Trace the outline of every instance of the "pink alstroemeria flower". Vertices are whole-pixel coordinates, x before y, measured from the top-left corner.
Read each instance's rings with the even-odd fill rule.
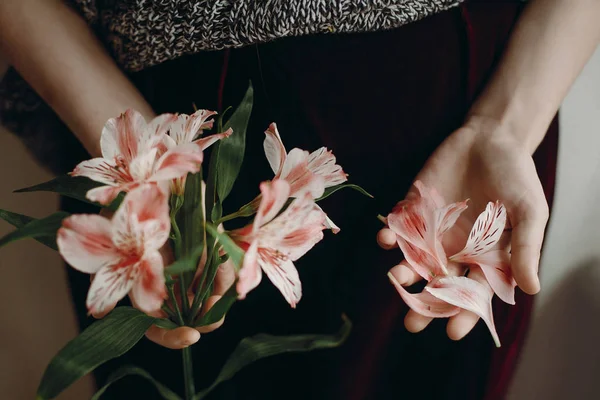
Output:
[[[121,191],[127,192],[144,183],[164,183],[183,176],[190,172],[198,172],[203,158],[202,150],[197,146],[191,143],[176,146],[159,155],[160,148],[172,123],[178,118],[174,114],[164,114],[147,123],[141,114],[133,110],[128,110],[118,117],[109,119],[102,132],[101,143],[102,157],[92,159],[80,163],[70,175],[75,176],[84,176],[106,185],[88,191],[87,198],[102,204],[108,204],[114,200]]]
[[[467,201],[455,203],[445,206],[442,198],[435,190],[427,188],[420,181],[416,181],[414,185],[417,189],[417,193],[412,193],[404,200],[398,203],[387,217],[387,221],[390,228],[397,236],[398,244],[412,268],[421,276],[428,281],[437,276],[448,275],[446,255],[442,243],[441,238],[454,224],[463,211],[467,208]]]
[[[291,185],[290,197],[298,197],[306,191],[315,199],[323,195],[324,189],[338,185],[347,181],[347,175],[340,165],[336,164],[336,157],[325,147],[321,147],[312,153],[296,148],[287,153],[275,123],[271,123],[265,134],[264,148],[267,159],[275,175],[275,179],[284,179]],[[325,222],[326,228],[330,229],[335,233],[339,232],[339,228],[327,217]],[[315,205],[321,210],[319,206]]]
[[[142,311],[150,313],[160,309],[166,294],[162,257],[158,250],[168,241],[170,230],[169,210],[166,194],[155,185],[143,185],[128,193],[112,220],[96,215],[74,215],[65,219],[57,235],[57,244],[61,255],[71,266],[82,272],[95,275],[89,290],[86,303],[90,313],[100,313],[112,307],[129,292],[133,303]]]
[[[196,144],[202,152],[217,141],[229,137],[233,131],[230,127],[226,132],[209,135],[211,136],[197,138],[197,136],[202,134],[202,131],[213,127],[213,120],[206,120],[217,113],[213,111],[203,110],[198,110],[191,115],[183,114],[179,114],[173,123],[170,125],[169,134],[164,137],[164,148],[158,151],[159,156],[163,153],[178,146],[190,143]],[[182,177],[174,179],[171,188],[172,192],[179,195],[183,195],[185,186],[186,175]]]
[[[390,228],[396,233],[398,242],[410,267],[429,282],[422,293],[412,294],[402,287],[392,271],[388,275],[400,295],[410,308],[424,316],[438,318],[451,317],[463,309],[473,312],[480,316],[488,326],[497,345],[500,345],[493,321],[491,302],[494,291],[503,301],[514,305],[514,292],[516,284],[510,269],[510,253],[506,250],[497,248],[497,244],[500,239],[506,223],[506,210],[503,204],[490,202],[477,219],[469,235],[465,248],[451,257],[446,257],[442,242],[443,237],[454,224],[462,212],[467,208],[466,201],[447,205],[436,191],[418,181],[414,183],[418,191],[399,203],[387,218]],[[469,268],[469,276],[481,271],[487,282],[479,282],[467,276],[462,276]]]
[[[237,289],[240,298],[244,298],[248,292],[255,288],[261,282],[263,270],[272,282],[280,291],[288,303],[294,308],[302,296],[301,284],[297,270],[293,262],[301,257],[323,238],[325,214],[314,207],[314,201],[308,192],[293,201],[286,210],[279,214],[290,196],[291,188],[289,182],[279,179],[269,182],[263,182],[260,187],[262,197],[259,208],[252,224],[240,229],[232,231],[229,236],[246,252],[238,280]]]

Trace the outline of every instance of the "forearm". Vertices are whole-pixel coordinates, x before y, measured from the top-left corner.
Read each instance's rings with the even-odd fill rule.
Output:
[[[532,0],[518,21],[502,59],[490,82],[472,108],[469,114],[471,118],[483,117],[498,121],[533,153],[544,136],[547,128],[575,79],[581,71],[600,41],[600,0]]]
[[[10,62],[38,93],[55,111],[74,133],[92,155],[97,157],[100,153],[99,140],[102,128],[107,119],[116,116],[128,108],[135,108],[148,117],[152,115],[152,110],[134,86],[120,70],[82,19],[72,10],[60,0],[20,0],[18,1],[0,1],[0,49],[8,58]]]

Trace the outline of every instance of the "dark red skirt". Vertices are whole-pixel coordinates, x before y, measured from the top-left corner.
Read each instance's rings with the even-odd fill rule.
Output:
[[[134,75],[133,79],[158,112],[191,112],[193,103],[203,108],[220,109],[238,103],[250,79],[255,86],[256,102],[248,133],[247,155],[240,181],[224,208],[230,211],[254,197],[260,181],[272,178],[262,148],[263,132],[271,121],[276,121],[288,150],[295,146],[311,150],[323,145],[331,147],[353,183],[358,183],[376,196],[375,201],[343,190],[322,206],[342,228],[341,234],[327,238],[298,263],[305,294],[297,310],[291,310],[268,281],[232,309],[222,330],[204,336],[194,348],[198,385],[208,385],[235,344],[243,337],[258,332],[287,334],[305,332],[333,332],[339,325],[341,312],[348,313],[355,325],[349,342],[340,349],[277,357],[253,365],[216,391],[214,399],[497,399],[503,398],[523,342],[531,312],[532,298],[518,291],[516,307],[497,302],[494,312],[503,347],[496,350],[485,326],[481,323],[462,342],[452,342],[445,336],[445,320],[434,321],[422,334],[410,334],[402,327],[407,308],[387,280],[386,271],[400,260],[400,251],[384,252],[375,244],[375,235],[380,226],[375,215],[387,212],[405,194],[416,174],[436,147],[461,124],[475,96],[485,82],[501,54],[521,7],[514,2],[485,2],[457,8],[392,31],[365,34],[318,36],[286,39],[267,44],[223,52],[208,53],[172,61]],[[101,382],[118,364],[134,363],[150,370],[158,379],[175,388],[182,384],[179,354],[143,341],[125,359],[112,362],[96,374]],[[556,120],[534,158],[548,199],[552,202],[557,148],[557,127]],[[153,398],[137,380],[115,386],[111,398],[129,398],[133,393]],[[75,298],[84,324],[88,323],[81,308],[87,282],[71,270]]]

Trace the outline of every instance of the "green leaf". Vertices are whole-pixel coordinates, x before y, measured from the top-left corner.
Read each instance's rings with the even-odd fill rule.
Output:
[[[9,233],[0,239],[0,247],[15,241],[27,238],[33,238],[52,249],[57,250],[56,241],[56,234],[62,223],[63,219],[70,215],[65,212],[58,212],[44,218],[36,219],[26,216],[9,212],[1,209],[0,217],[17,226],[14,222],[22,225],[13,231]],[[21,224],[27,220],[29,218],[29,223]],[[12,222],[5,218],[8,217]]]
[[[235,374],[248,365],[260,359],[285,353],[300,352],[306,352],[318,349],[334,348],[339,346],[344,343],[350,333],[352,326],[351,322],[344,316],[344,322],[338,333],[331,335],[326,335],[312,334],[292,336],[276,336],[264,334],[259,334],[242,340],[228,359],[216,379],[211,386],[197,394],[193,400],[199,400],[203,399],[216,387],[221,383],[231,379]]]
[[[320,201],[328,197],[334,193],[342,189],[347,188],[353,189],[368,197],[373,198],[373,196],[360,186],[353,184],[342,184],[335,186],[327,188],[326,188],[323,195],[314,201]]]
[[[15,190],[16,193],[35,192],[39,191],[52,192],[68,197],[101,207],[105,207],[113,211],[117,209],[121,202],[123,197],[122,194],[108,206],[104,206],[98,203],[90,201],[86,197],[86,193],[90,190],[104,185],[103,184],[92,180],[86,177],[74,177],[67,175],[62,175],[43,183],[29,187]]]
[[[106,390],[115,382],[125,377],[133,375],[143,377],[152,383],[160,394],[165,400],[182,400],[178,395],[162,384],[158,382],[147,372],[139,367],[129,366],[124,366],[112,373],[109,377],[106,384],[97,391],[91,399],[92,400],[99,400]]]
[[[207,232],[219,241],[225,251],[229,256],[238,270],[242,267],[243,258],[245,253],[240,247],[236,245],[234,241],[225,233],[218,232],[214,225],[210,224],[206,225]]]
[[[178,213],[179,226],[181,230],[182,238],[182,254],[185,256],[191,256],[198,252],[198,250],[203,248],[205,238],[204,223],[202,187],[202,172],[194,174],[188,174],[186,181],[183,205]]]
[[[225,125],[224,130],[231,128],[233,129],[233,134],[225,140],[221,141],[216,149],[217,156],[217,160],[216,164],[217,170],[216,188],[219,200],[223,202],[229,194],[240,171],[244,157],[245,147],[246,132],[253,106],[253,88],[251,82],[243,99]]]
[[[56,397],[65,389],[77,380],[107,361],[122,355],[130,349],[141,339],[148,328],[155,322],[156,318],[147,315],[131,307],[118,307],[101,320],[95,322],[58,352],[46,369],[37,392],[38,399],[51,399]]]
[[[170,330],[178,327],[180,326],[174,323],[174,322],[170,320],[165,318],[160,318],[162,319],[158,319],[153,323],[158,327]]]
[[[22,214],[15,213],[5,210],[0,209],[0,218],[17,228],[22,228],[26,224],[36,219]]]
[[[15,213],[0,209],[0,218],[6,221],[17,228],[22,228],[26,224],[30,222],[35,220],[35,218],[20,214]],[[39,237],[35,238],[35,240],[52,249],[57,251],[56,241],[55,236],[51,236],[47,237]]]
[[[209,325],[219,321],[223,318],[237,299],[238,296],[235,283],[234,283],[223,296],[223,297],[216,302],[208,311],[205,315],[200,318],[195,325],[197,327]]]
[[[176,275],[192,271],[196,271],[198,265],[198,261],[204,250],[203,246],[196,248],[192,253],[191,256],[185,256],[178,260],[173,263],[164,269],[164,273],[167,275]]]

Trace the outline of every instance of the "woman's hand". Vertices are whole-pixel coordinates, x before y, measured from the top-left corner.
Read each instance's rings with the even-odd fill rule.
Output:
[[[499,200],[507,207],[509,225],[513,230],[506,233],[506,245],[510,245],[512,253],[511,268],[518,286],[526,293],[535,294],[540,288],[537,272],[544,233],[548,218],[548,205],[530,153],[514,133],[496,121],[481,117],[472,117],[464,126],[448,137],[429,159],[417,177],[426,185],[436,189],[448,203],[470,198],[469,207],[461,216],[455,227],[447,236],[453,239],[453,243],[444,243],[450,252],[462,249],[474,221],[489,201]],[[461,339],[473,328],[478,320],[476,315],[466,310],[449,319],[447,330],[449,337],[456,340]],[[410,286],[421,278],[403,262],[391,270],[403,286]],[[413,333],[425,328],[431,320],[410,310],[405,319],[406,328]],[[387,228],[378,233],[378,241],[383,248],[392,248],[395,244],[395,235]],[[472,277],[476,279],[485,277]]]

